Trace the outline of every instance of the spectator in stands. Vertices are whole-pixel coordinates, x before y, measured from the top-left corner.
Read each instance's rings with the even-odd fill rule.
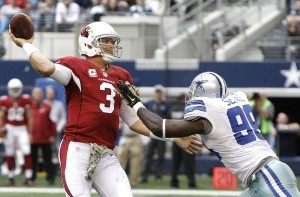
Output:
[[[118,5],[118,10],[119,12],[123,12],[122,15],[126,15],[127,12],[129,12],[129,4],[126,2],[128,1],[122,0],[120,1],[119,1],[117,5]]]
[[[166,10],[170,8],[168,7],[171,7],[177,3],[176,0],[170,0],[166,1],[162,0],[145,0],[145,3],[146,7],[150,9],[152,14],[156,15],[160,15],[164,13],[165,11]],[[173,12],[175,12],[178,10],[176,9],[172,9]]]
[[[129,10],[133,17],[138,17],[142,15],[146,15],[147,13],[151,13],[151,9],[147,7],[146,6],[144,0],[136,0],[135,4],[131,6],[130,6]]]
[[[289,122],[289,118],[287,114],[283,112],[282,112],[278,113],[278,114],[276,118],[276,128],[279,130],[296,130],[300,129],[300,127],[299,123],[295,122],[291,123]]]
[[[179,188],[179,181],[177,176],[179,175],[182,162],[184,165],[184,171],[186,176],[188,180],[188,187],[191,188],[196,188],[195,173],[196,156],[183,151],[176,144],[172,144],[172,162],[171,175],[170,186],[173,188]],[[176,104],[172,105],[171,112],[171,118],[174,119],[183,119],[184,117],[185,98],[185,94],[182,94],[178,96]]]
[[[35,32],[36,31],[40,30],[39,29],[39,10],[35,9],[35,8],[32,2],[28,1],[27,1],[25,5],[25,8],[21,11],[31,17],[33,21],[34,25]]]
[[[72,29],[74,24],[75,23],[79,21],[80,13],[80,9],[79,5],[71,0],[63,0],[62,2],[58,2],[56,7],[55,16],[55,20],[58,26],[58,31],[64,32],[68,32],[73,30]]]
[[[126,170],[126,169],[129,164],[129,180],[132,187],[136,186],[138,182],[138,178],[140,177],[142,161],[144,152],[142,140],[140,135],[132,131],[125,123],[121,121],[120,123],[121,125],[121,136],[119,140],[117,152],[117,157],[123,169]]]
[[[274,148],[275,142],[275,138],[274,133],[271,132],[272,126],[272,121],[274,117],[275,113],[275,108],[273,104],[267,97],[265,93],[266,92],[261,92],[257,93],[258,92],[254,93],[252,99],[249,103],[252,108],[252,113],[257,124],[258,125],[262,135],[268,141],[272,148]]]
[[[90,13],[89,13],[91,8],[93,5],[93,4],[92,0],[75,0],[74,2],[78,4],[80,8],[80,19],[79,17],[80,22],[90,22]]]
[[[295,60],[300,58],[300,54],[299,56],[300,50],[300,33],[299,28],[300,26],[295,22],[291,22],[287,24],[287,37],[288,41],[287,46],[287,59],[290,60]]]
[[[106,4],[106,9],[108,13],[106,14],[111,15],[126,15],[126,14],[129,10],[129,6],[127,2],[124,0],[119,1],[115,0],[108,0]]]
[[[22,11],[22,9],[17,5],[16,0],[9,0],[11,1],[7,4],[3,5],[0,9],[0,33],[5,32],[8,28],[9,22],[11,18],[14,14],[16,14]]]
[[[81,8],[86,9],[91,8],[93,6],[93,2],[90,0],[75,0],[75,4],[76,2]]]
[[[300,25],[300,0],[294,0],[293,5],[294,5],[292,9],[289,14],[285,17],[287,28],[287,33],[288,39],[286,55],[288,60],[295,60],[300,58],[299,51],[300,53],[300,37],[299,39],[300,33],[299,29]]]
[[[129,7],[135,4],[136,2],[136,0],[126,0],[127,3]]]
[[[8,168],[8,175],[7,186],[15,186],[15,174],[16,164],[15,160],[16,156],[17,148],[19,148],[25,161],[24,163],[25,175],[26,180],[25,180],[24,184],[30,186],[34,185],[31,179],[32,175],[32,162],[30,146],[30,138],[29,133],[31,133],[32,125],[32,119],[30,105],[31,104],[30,95],[22,94],[23,90],[23,85],[21,81],[17,78],[13,78],[8,82],[7,86],[8,92],[8,96],[4,96],[0,98],[0,134],[5,136],[4,139],[6,159],[6,163]]]
[[[286,13],[287,15],[290,14],[291,10],[292,10],[292,6],[294,2],[294,0],[288,0],[284,1],[286,2]]]
[[[165,141],[159,141],[150,139],[150,142],[146,145],[145,150],[145,155],[142,168],[141,179],[141,183],[147,183],[148,181],[148,176],[151,172],[151,168],[150,168],[155,152],[155,150],[158,156],[157,165],[155,169],[155,174],[156,182],[160,183],[162,181],[162,177],[164,166],[165,154],[165,150],[166,146]],[[165,99],[165,89],[162,85],[158,84],[154,87],[154,99],[145,104],[149,110],[150,110],[156,114],[164,118],[166,118],[170,117],[170,108],[168,104]]]
[[[286,17],[287,24],[297,23],[295,24],[299,25],[300,23],[300,0],[295,0],[294,3],[293,9],[291,11]]]
[[[45,0],[45,2],[41,2],[38,4],[39,14],[40,14],[39,19],[40,22],[39,27],[41,31],[45,31],[49,32],[50,31],[54,31],[55,17],[55,1],[53,0]]]
[[[56,133],[57,133],[54,145],[55,145],[55,149],[57,156],[58,154],[59,148],[61,141],[63,137],[64,131],[67,121],[67,115],[65,107],[62,101],[56,99],[56,91],[55,87],[51,86],[47,86],[45,90],[46,94],[46,96],[45,103],[46,103],[51,106],[51,115],[50,113],[51,118],[56,124]]]
[[[107,6],[106,10],[110,13],[107,13],[110,15],[115,13],[113,12],[117,12],[118,10],[117,2],[118,4],[117,0],[107,0],[106,6]]]
[[[279,154],[279,156],[297,156],[297,151],[300,138],[300,134],[294,134],[286,132],[286,131],[291,130],[299,130],[300,128],[300,127],[299,123],[295,122],[290,122],[287,114],[283,112],[279,112],[276,118],[276,129],[278,133],[279,136],[280,134],[279,141],[279,146],[277,150]]]
[[[91,14],[92,21],[100,21],[101,18],[104,14],[105,16],[106,9],[106,5],[104,0],[94,0],[94,3],[90,11],[90,16]]]
[[[5,3],[6,5],[13,4],[22,9],[25,8],[26,2],[28,0],[5,0]]]
[[[36,174],[38,171],[38,166],[40,159],[39,150],[41,150],[42,154],[43,161],[43,165],[45,168],[47,175],[46,179],[49,185],[54,185],[55,175],[54,167],[52,161],[52,145],[55,141],[56,131],[55,127],[55,123],[50,119],[51,106],[42,101],[43,96],[43,92],[42,88],[38,87],[34,87],[32,91],[32,108],[33,126],[31,134],[31,146],[33,166],[33,171],[32,180],[35,181],[36,179]]]

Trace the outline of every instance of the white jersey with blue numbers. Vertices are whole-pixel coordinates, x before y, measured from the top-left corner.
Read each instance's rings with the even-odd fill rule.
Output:
[[[222,163],[246,185],[248,177],[252,174],[262,160],[268,157],[274,157],[278,159],[275,154],[261,134],[253,117],[252,110],[245,93],[241,92],[235,92],[228,95],[224,98],[215,98],[197,97],[187,102],[185,110],[185,119],[190,120],[199,117],[203,117],[212,123],[212,131],[207,135],[201,135],[204,143],[207,148],[218,156]]]

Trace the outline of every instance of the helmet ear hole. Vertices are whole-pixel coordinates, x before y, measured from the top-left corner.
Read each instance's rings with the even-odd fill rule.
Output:
[[[90,49],[94,48],[90,45],[85,45]]]

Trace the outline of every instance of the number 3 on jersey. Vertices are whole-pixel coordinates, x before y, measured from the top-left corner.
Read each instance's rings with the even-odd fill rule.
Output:
[[[99,108],[100,106],[101,111],[103,111],[105,113],[112,113],[114,109],[114,106],[115,102],[114,98],[116,94],[115,94],[113,85],[108,83],[102,83],[100,86],[100,90],[103,91],[106,89],[110,89],[111,94],[107,94],[106,96],[106,100],[109,101],[109,105],[107,108],[104,103],[100,103]]]
[[[243,145],[250,143],[257,140],[264,140],[264,139],[259,130],[257,124],[256,124],[252,114],[252,110],[250,105],[243,105],[242,107],[238,106],[228,109],[227,114],[228,117],[231,125],[232,131],[235,133],[234,136],[236,139],[238,144]]]

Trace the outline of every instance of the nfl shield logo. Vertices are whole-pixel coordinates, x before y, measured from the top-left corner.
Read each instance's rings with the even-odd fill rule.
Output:
[[[109,75],[105,72],[103,72],[103,76],[106,77]]]
[[[89,77],[98,77],[96,70],[97,69],[89,69],[88,72]]]

